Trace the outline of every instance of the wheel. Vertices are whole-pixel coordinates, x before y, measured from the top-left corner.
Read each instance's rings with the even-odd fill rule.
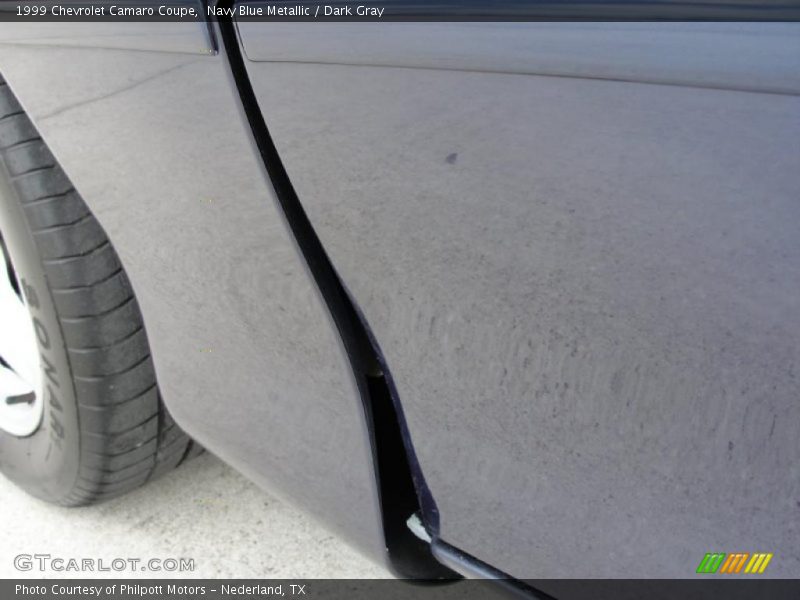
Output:
[[[7,477],[35,496],[63,505],[83,505],[122,494],[175,467],[200,449],[175,424],[161,402],[142,318],[130,284],[109,239],[46,146],[4,81],[0,79],[0,320],[0,469]]]

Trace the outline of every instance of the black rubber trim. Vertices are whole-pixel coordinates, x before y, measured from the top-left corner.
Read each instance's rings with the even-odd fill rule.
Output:
[[[415,456],[398,398],[381,353],[365,321],[343,284],[322,245],[300,202],[279,156],[263,117],[250,81],[242,55],[235,24],[230,17],[220,17],[218,21],[222,43],[256,145],[273,186],[279,203],[302,254],[327,306],[344,345],[360,394],[369,429],[385,538],[390,563],[397,576],[420,580],[460,579],[459,575],[439,563],[432,555],[429,544],[418,538],[407,528],[406,521],[414,512],[420,515],[428,530],[434,532],[438,530],[438,513]],[[230,8],[235,3],[229,0],[216,3],[219,8]]]
[[[493,590],[501,592],[509,598],[533,600],[556,600],[555,598],[489,565],[469,554],[458,549],[439,539],[434,539],[432,543],[432,551],[434,555],[440,562],[469,579],[484,579],[491,583]]]

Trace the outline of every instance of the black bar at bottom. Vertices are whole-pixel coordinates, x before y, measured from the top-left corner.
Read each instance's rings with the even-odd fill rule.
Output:
[[[387,579],[381,580],[331,580],[309,579],[258,580],[160,579],[84,579],[14,580],[0,580],[0,599],[14,600],[47,598],[53,600],[172,600],[201,598],[207,600],[234,600],[280,598],[319,600],[338,599],[357,600],[366,599],[479,600],[504,597],[503,592],[484,580],[464,580],[448,586],[427,586],[422,582]],[[560,600],[664,600],[669,599],[692,600],[795,600],[800,597],[800,580],[784,580],[712,576],[681,580],[654,580],[638,579],[616,580],[556,579],[524,581],[535,589],[542,590]]]

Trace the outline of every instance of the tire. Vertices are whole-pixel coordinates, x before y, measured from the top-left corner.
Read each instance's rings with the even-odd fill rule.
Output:
[[[110,241],[41,138],[5,82],[0,77],[0,236],[10,263],[7,270],[13,286],[30,312],[41,364],[40,404],[29,403],[42,413],[38,426],[30,435],[15,435],[0,429],[0,470],[10,479],[34,496],[62,505],[85,505],[123,494],[176,467],[201,449],[177,427],[161,402],[143,321],[128,278]]]

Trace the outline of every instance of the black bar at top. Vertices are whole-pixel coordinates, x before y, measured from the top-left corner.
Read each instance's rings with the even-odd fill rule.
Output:
[[[520,22],[531,21],[751,21],[800,22],[800,0],[513,0],[424,0],[342,1],[338,2],[250,0],[236,3],[234,17],[240,20],[279,22],[358,22],[471,21]],[[212,19],[216,1],[188,0],[104,0],[32,0],[22,1],[0,0],[0,21],[33,22],[196,21]],[[43,7],[45,11],[32,14],[33,7]],[[124,9],[138,14],[120,14]],[[373,10],[363,9],[380,9],[380,16]]]

